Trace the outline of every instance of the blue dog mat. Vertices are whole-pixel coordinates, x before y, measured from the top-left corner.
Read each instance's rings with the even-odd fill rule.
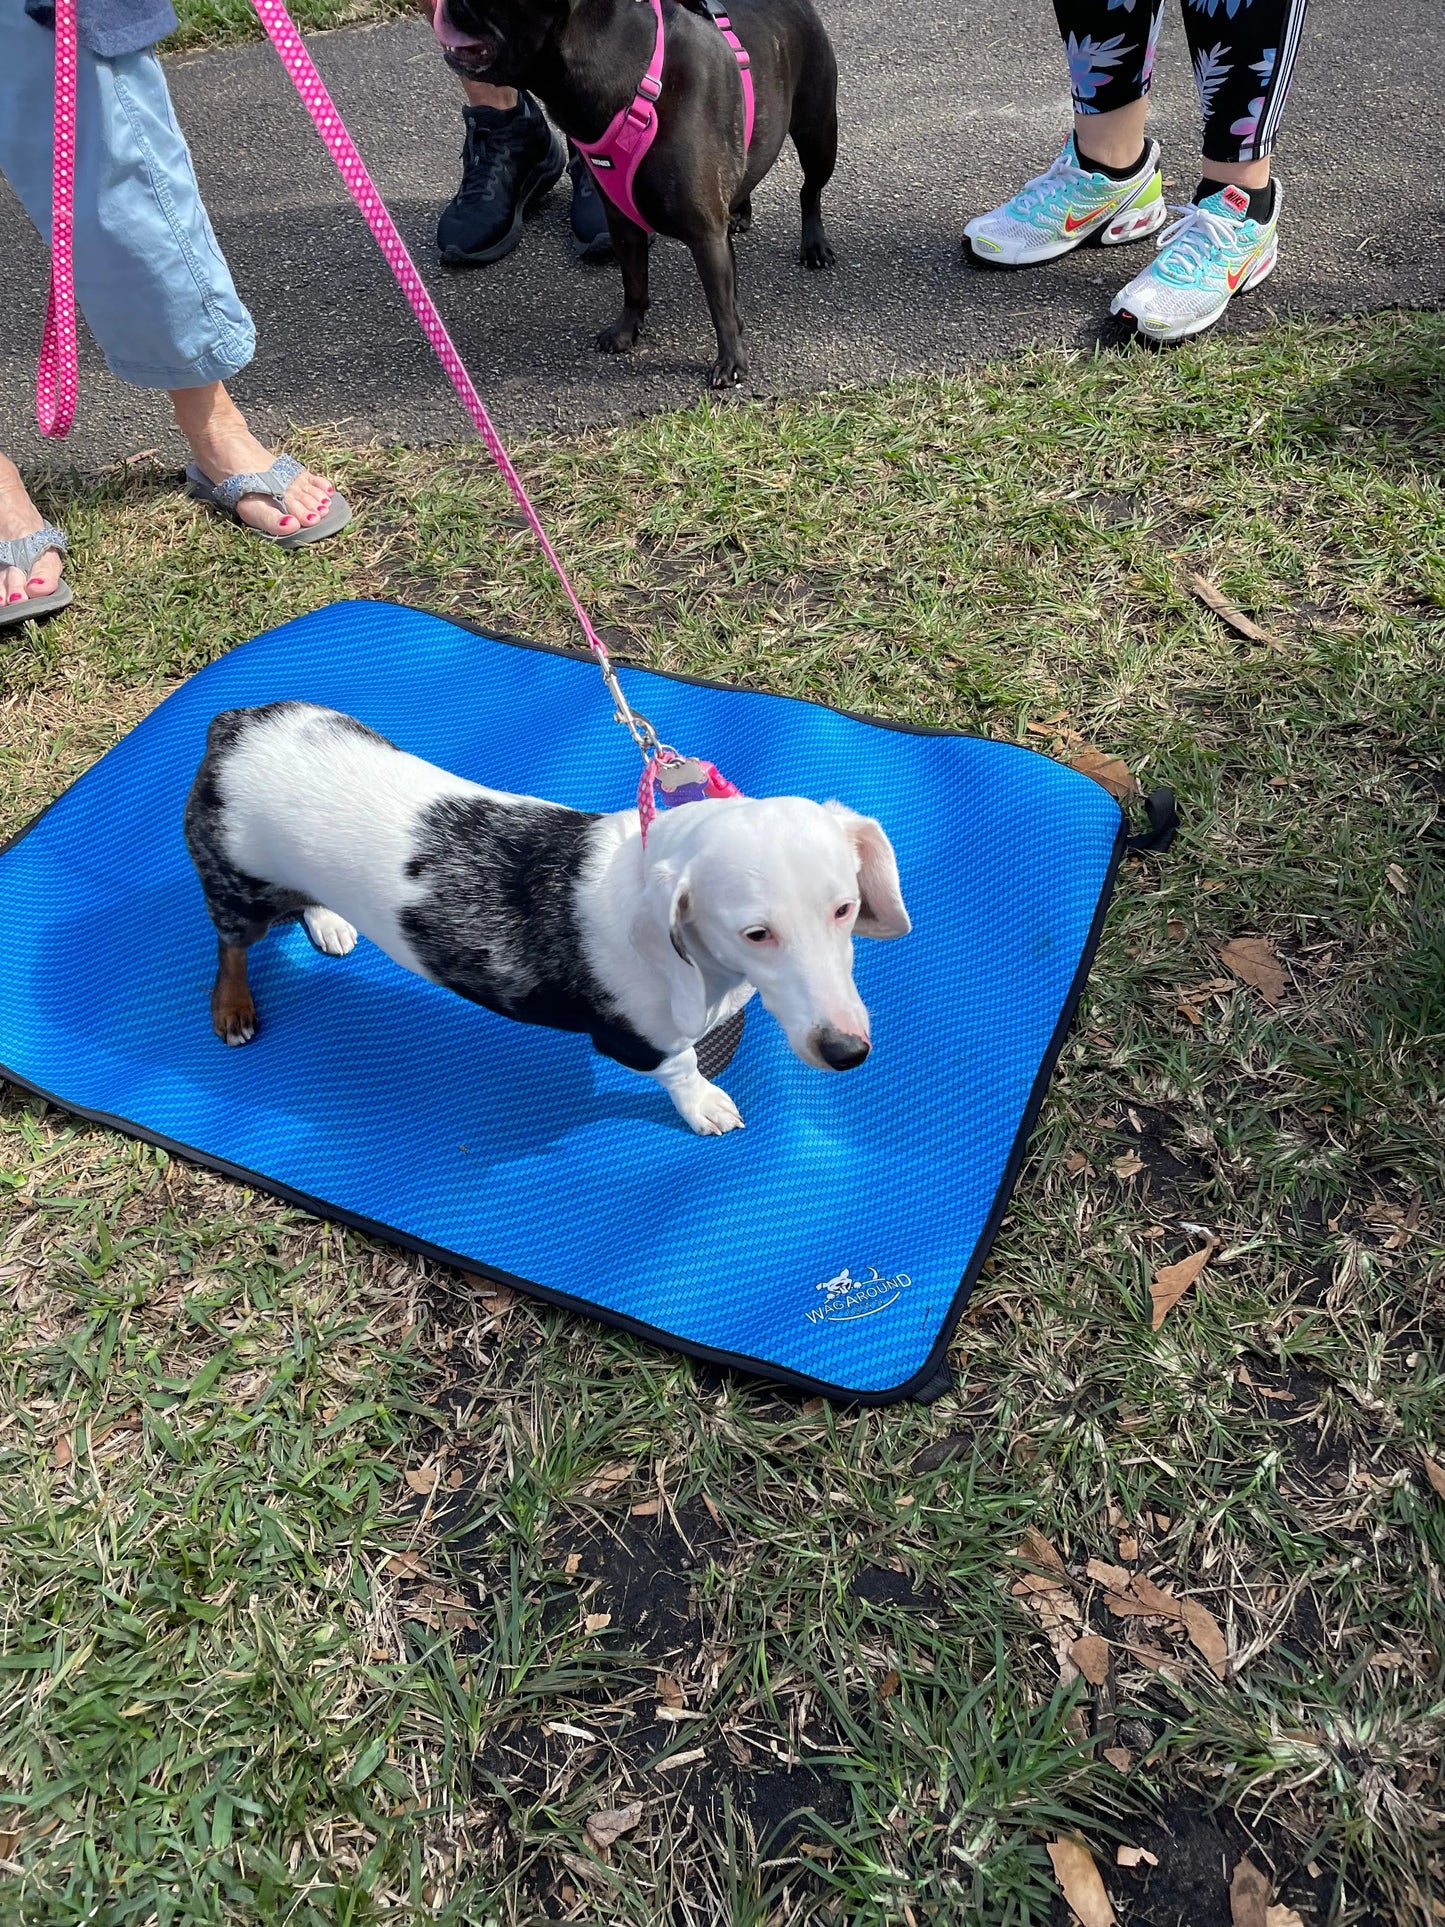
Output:
[[[946,1344],[1005,1206],[1099,932],[1127,829],[1117,802],[1095,782],[1041,755],[1003,743],[869,722],[805,702],[623,669],[625,691],[666,739],[710,757],[746,792],[835,796],[882,821],[894,842],[914,933],[895,943],[857,942],[856,980],[873,1016],[874,1052],[861,1068],[835,1076],[802,1065],[755,999],[724,1081],[747,1126],[719,1140],[692,1136],[661,1089],[594,1053],[587,1038],[512,1023],[404,972],[364,939],[347,960],[322,957],[293,925],[253,950],[250,971],[263,1026],[251,1046],[230,1051],[212,1034],[208,1006],[216,943],[182,838],[182,805],[216,712],[291,697],[349,711],[408,750],[474,780],[599,811],[628,804],[638,765],[587,658],[489,636],[389,603],[349,602],[323,609],[241,645],[184,683],[0,854],[0,1074],[78,1114],[139,1136],[337,1220],[700,1356],[813,1390],[875,1402],[934,1394],[947,1383]]]

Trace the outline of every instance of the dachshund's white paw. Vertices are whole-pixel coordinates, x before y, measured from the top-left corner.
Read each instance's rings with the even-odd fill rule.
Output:
[[[328,956],[339,957],[347,955],[356,945],[358,934],[355,928],[337,914],[319,906],[313,906],[303,911],[303,921],[310,940],[317,950]]]
[[[720,1135],[743,1127],[744,1121],[732,1098],[720,1087],[699,1077],[695,1085],[684,1093],[674,1094],[674,1101],[679,1112],[695,1133],[702,1135]]]

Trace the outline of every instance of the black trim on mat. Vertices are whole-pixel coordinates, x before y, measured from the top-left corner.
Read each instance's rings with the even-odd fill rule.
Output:
[[[1119,828],[1078,967],[1033,1084],[990,1213],[929,1354],[917,1371],[893,1388],[865,1391],[810,1377],[751,1355],[718,1350],[478,1261],[293,1189],[281,1182],[165,1136],[118,1115],[84,1108],[69,1102],[0,1063],[0,1078],[72,1115],[138,1139],[276,1197],[324,1221],[330,1221],[427,1258],[643,1338],[667,1350],[843,1403],[879,1407],[912,1398],[931,1400],[941,1395],[948,1381],[947,1355],[956,1326],[1008,1207],[1031,1136],[1096,954],[1119,868],[1130,841],[1129,821],[1121,808]],[[434,617],[485,639],[588,662],[594,660],[590,651],[536,642],[447,616]],[[966,732],[835,711],[872,726],[911,734],[958,737]],[[664,679],[732,694],[736,686],[625,663]],[[0,858],[26,837],[61,799],[57,797],[0,847]],[[832,706],[810,698],[785,697],[830,710]]]

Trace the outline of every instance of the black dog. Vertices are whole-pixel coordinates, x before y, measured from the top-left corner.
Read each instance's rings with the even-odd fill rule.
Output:
[[[656,138],[633,183],[637,209],[658,232],[684,241],[694,257],[716,329],[718,353],[710,371],[711,386],[723,389],[748,373],[737,303],[733,235],[751,226],[751,195],[790,135],[803,168],[801,261],[818,270],[834,260],[820,212],[821,192],[835,169],[837,139],[835,56],[811,0],[740,0],[728,9],[733,29],[749,54],[756,102],[752,145],[743,153],[743,106],[738,61],[708,15],[662,0],[665,54]],[[447,25],[467,43],[447,47],[446,59],[464,77],[535,92],[563,131],[581,141],[598,141],[613,118],[633,101],[653,50],[656,26],[653,8],[636,0],[444,0]],[[634,346],[648,305],[648,235],[603,196],[624,287],[624,307],[616,322],[596,338],[600,350],[621,354]]]

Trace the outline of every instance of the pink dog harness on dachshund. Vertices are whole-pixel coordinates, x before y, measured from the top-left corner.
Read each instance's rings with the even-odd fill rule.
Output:
[[[626,218],[648,233],[655,231],[637,209],[633,188],[637,171],[649,152],[657,132],[656,100],[660,97],[665,48],[661,0],[649,0],[656,18],[656,44],[634,100],[613,119],[599,140],[590,143],[574,139],[574,145],[588,163],[600,188]],[[744,157],[750,147],[755,117],[755,102],[749,55],[733,30],[728,16],[707,0],[701,3],[733,51],[740,70],[744,108]]]

